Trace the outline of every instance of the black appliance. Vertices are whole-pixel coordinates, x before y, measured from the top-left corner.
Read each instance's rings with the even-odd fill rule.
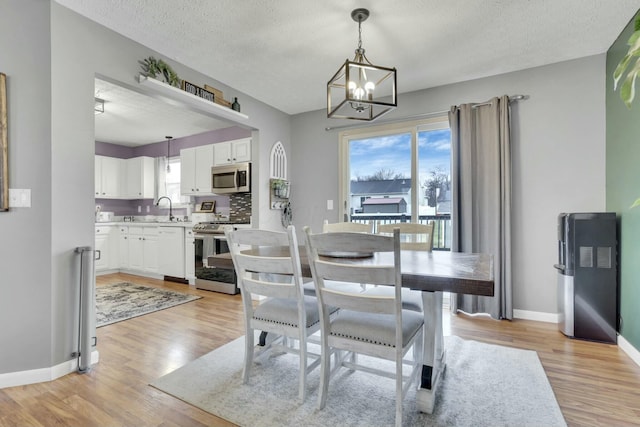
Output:
[[[617,342],[618,303],[616,213],[563,213],[558,216],[558,264],[554,265],[558,272],[558,310],[560,315],[559,330],[567,336],[582,339],[613,343]]]

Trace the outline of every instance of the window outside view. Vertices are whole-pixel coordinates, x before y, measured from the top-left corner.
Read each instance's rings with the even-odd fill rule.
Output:
[[[412,133],[402,133],[349,140],[349,172],[350,176],[349,191],[351,221],[381,221],[382,223],[409,222],[413,212],[420,223],[435,221],[434,248],[448,250],[450,246],[451,180],[451,133],[449,128],[441,128],[430,130],[417,130],[417,171],[415,177],[412,171]],[[412,191],[417,191],[417,206],[413,206]],[[412,187],[414,178],[418,182]]]
[[[180,188],[181,174],[181,164],[179,156],[178,158],[169,159],[169,170],[165,174],[165,195],[169,197],[174,204],[178,204],[183,202],[183,198],[181,198]]]

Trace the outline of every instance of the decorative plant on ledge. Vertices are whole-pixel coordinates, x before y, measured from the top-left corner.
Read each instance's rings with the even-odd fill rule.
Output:
[[[613,75],[614,81],[614,90],[616,90],[619,82],[634,57],[636,57],[635,63],[628,72],[620,88],[620,96],[622,100],[630,110],[631,104],[635,96],[635,82],[636,78],[640,72],[640,12],[635,18],[634,31],[627,43],[629,49],[627,53],[622,59],[616,68]]]
[[[156,59],[152,56],[151,56],[139,62],[144,73],[148,77],[156,79],[159,74],[163,79],[163,81],[174,87],[181,87],[181,81],[175,71],[166,63],[161,59]]]

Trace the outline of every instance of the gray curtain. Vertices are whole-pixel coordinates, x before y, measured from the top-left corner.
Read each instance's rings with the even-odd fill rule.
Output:
[[[511,157],[510,140],[510,112],[508,95],[480,104],[466,104],[452,107],[449,114],[452,138],[452,251],[490,253],[494,256],[495,297],[487,297],[457,294],[452,296],[452,310],[470,313],[487,313],[496,319],[513,319],[511,268]]]

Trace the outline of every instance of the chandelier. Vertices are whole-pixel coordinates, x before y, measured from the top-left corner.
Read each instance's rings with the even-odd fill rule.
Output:
[[[365,49],[362,48],[361,25],[369,16],[369,10],[360,7],[351,12],[352,19],[358,23],[358,44],[353,61],[347,60],[327,84],[327,118],[350,119],[372,121],[397,107],[396,76],[396,69],[373,65],[365,55]]]

